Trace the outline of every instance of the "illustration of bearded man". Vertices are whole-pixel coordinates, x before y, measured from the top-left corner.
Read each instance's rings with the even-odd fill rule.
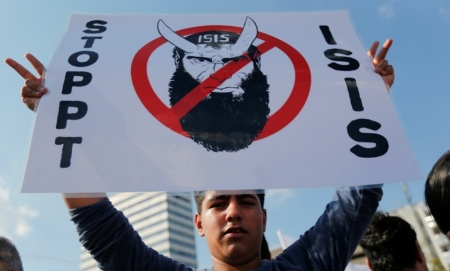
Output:
[[[202,83],[202,87],[211,91],[207,96],[180,119],[181,128],[187,132],[192,140],[211,151],[218,152],[224,151],[235,152],[246,148],[256,139],[263,129],[270,113],[268,85],[267,78],[261,71],[260,55],[256,47],[252,44],[257,37],[258,31],[256,24],[251,18],[247,17],[241,33],[225,31],[209,31],[198,33],[185,37],[181,37],[172,30],[162,21],[158,21],[158,30],[162,37],[175,46],[173,56],[176,68],[169,84],[169,95],[171,107],[179,101],[188,93],[210,77],[212,84]],[[238,65],[241,61],[251,62],[236,72],[232,71],[233,65]]]

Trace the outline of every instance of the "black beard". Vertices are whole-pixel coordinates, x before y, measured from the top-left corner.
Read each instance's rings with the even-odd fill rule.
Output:
[[[235,152],[248,147],[257,137],[261,132],[267,121],[270,110],[268,105],[269,101],[269,96],[267,78],[254,64],[254,70],[249,74],[247,78],[242,80],[241,87],[244,92],[242,95],[235,96],[231,93],[211,93],[180,119],[180,123],[184,131],[187,132],[192,140],[209,150],[216,152],[224,151],[231,152]],[[186,72],[181,61],[173,75],[169,84],[169,93],[171,107],[175,104],[189,92],[199,85],[199,82]]]

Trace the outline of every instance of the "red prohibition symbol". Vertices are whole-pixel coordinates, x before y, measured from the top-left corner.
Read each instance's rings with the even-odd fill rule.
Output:
[[[207,83],[210,87],[215,82],[207,82],[208,78],[200,84],[186,95],[177,103],[173,106],[169,108],[160,100],[153,88],[147,74],[147,63],[152,53],[159,47],[167,42],[163,37],[159,37],[148,43],[139,50],[132,61],[131,70],[132,81],[136,92],[139,98],[148,111],[161,123],[175,132],[187,137],[190,137],[181,127],[179,120],[182,117],[207,96],[207,95],[215,89],[206,89],[202,86]],[[263,139],[276,133],[288,125],[301,111],[309,95],[311,83],[311,75],[309,67],[303,56],[294,48],[288,44],[270,35],[258,31],[258,38],[265,41],[257,47],[261,55],[274,48],[278,48],[288,56],[293,65],[295,73],[294,85],[290,95],[281,108],[270,116],[263,130],[255,140]],[[242,29],[241,27],[219,25],[210,25],[206,26],[200,26],[183,29],[175,32],[181,36],[185,36],[206,31],[218,30],[241,33]],[[231,68],[236,72],[250,62],[242,61],[241,66],[235,65]],[[226,65],[215,73],[223,72]]]

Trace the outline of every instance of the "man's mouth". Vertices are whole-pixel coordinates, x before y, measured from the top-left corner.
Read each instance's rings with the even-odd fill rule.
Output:
[[[244,92],[241,88],[237,87],[216,87],[218,88],[214,88],[213,93],[232,93],[234,97],[235,96],[238,96],[243,94]],[[208,86],[204,88],[210,90],[214,87],[208,87]]]
[[[222,92],[227,91],[225,92],[230,92],[234,90],[239,89],[239,87],[223,86],[225,87],[217,86],[219,87],[208,86],[203,87],[206,89],[213,89],[214,87],[214,91],[212,92]]]
[[[231,237],[235,237],[242,236],[244,234],[249,233],[243,228],[238,226],[234,226],[232,227],[231,227],[226,230],[225,229],[224,235],[230,236]]]

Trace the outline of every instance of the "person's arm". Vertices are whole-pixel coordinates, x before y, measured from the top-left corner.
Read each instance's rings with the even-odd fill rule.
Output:
[[[353,188],[346,188],[338,189],[332,202],[328,204],[324,213],[318,220],[315,225],[298,240],[281,254],[276,260],[285,268],[302,267],[308,270],[344,270],[352,256],[358,244],[372,220],[382,196],[381,184],[377,186]],[[379,42],[374,42],[368,52],[369,57],[373,60],[374,71],[381,76],[388,87],[391,87],[395,78],[394,69],[385,58],[393,41],[388,39],[377,54],[376,53],[379,46]]]
[[[63,194],[64,200],[78,232],[80,242],[98,262],[103,270],[175,270],[180,271],[191,270],[184,265],[162,255],[152,249],[147,247],[138,234],[133,228],[123,213],[116,210],[104,193],[96,194]],[[31,110],[35,111],[41,98],[48,90],[42,85],[45,68],[40,61],[30,54],[26,54],[25,56],[37,71],[38,77],[34,75],[21,65],[12,59],[5,59],[6,63],[25,79],[25,84],[22,88],[21,93],[22,99],[25,105]]]
[[[183,271],[192,270],[184,265],[162,255],[151,248],[147,247],[138,234],[130,224],[122,212],[116,210],[108,199],[104,197],[101,201],[89,206],[70,210],[70,214],[78,232],[80,242],[99,264],[99,267],[103,270],[168,270]]]
[[[362,187],[358,188],[338,188],[333,199],[327,206],[323,214],[318,220],[314,226],[307,231],[293,244],[286,249],[275,259],[281,268],[287,269],[296,267],[302,270],[318,270],[343,271],[346,267],[363,235],[370,224],[382,197],[381,185],[377,187],[367,188]]]

